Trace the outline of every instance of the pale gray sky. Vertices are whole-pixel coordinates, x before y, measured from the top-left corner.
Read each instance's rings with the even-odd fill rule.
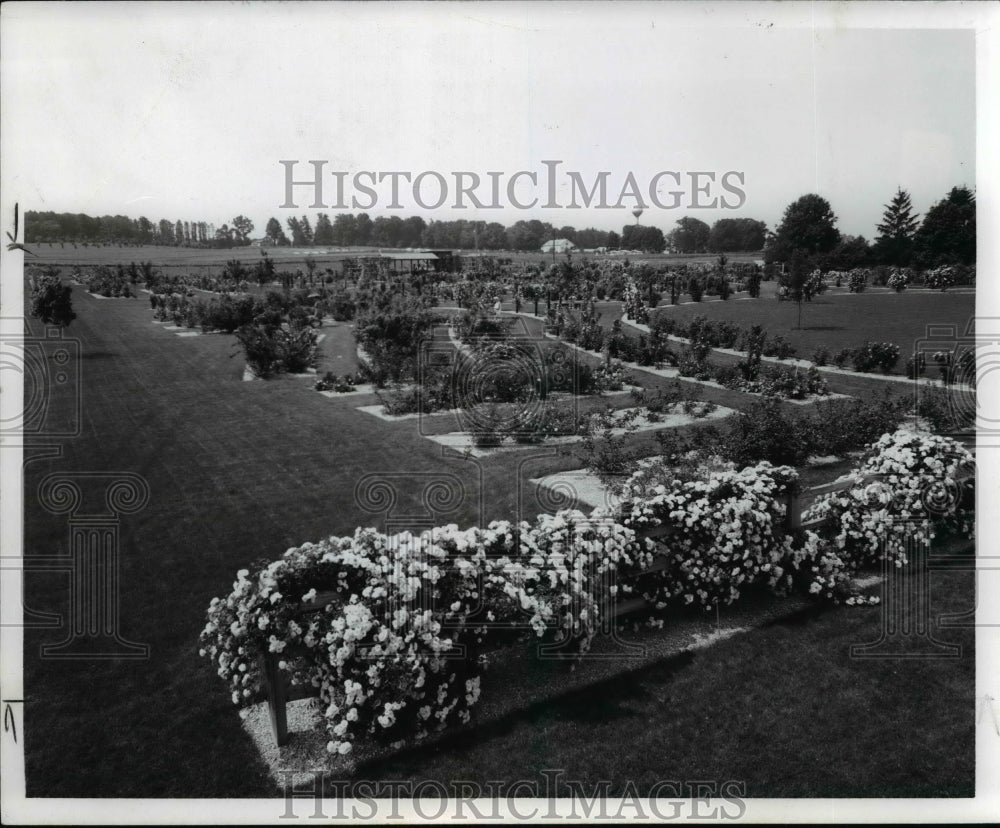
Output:
[[[747,201],[739,211],[649,209],[642,219],[667,231],[685,213],[711,222],[722,216],[760,218],[773,228],[787,203],[810,191],[830,200],[842,231],[871,238],[884,205],[901,185],[922,213],[954,185],[976,186],[975,38],[972,29],[870,29],[856,26],[885,25],[885,12],[832,5],[776,7],[770,4],[476,5],[126,4],[4,4],[2,12],[3,152],[20,170],[6,180],[25,208],[223,222],[242,212],[253,219],[259,236],[267,219],[317,211],[282,209],[283,160],[325,159],[329,170],[420,171],[544,171],[541,161],[556,158],[588,180],[607,169],[612,202],[630,170],[643,185],[660,170],[744,172]],[[370,209],[369,214],[514,221],[523,218],[615,230],[632,220],[628,210],[421,210],[403,185],[404,210]],[[914,19],[926,25],[963,25],[959,7],[949,16],[934,10]]]

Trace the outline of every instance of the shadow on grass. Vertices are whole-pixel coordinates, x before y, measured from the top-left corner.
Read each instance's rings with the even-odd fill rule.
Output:
[[[847,330],[846,326],[837,325],[829,326],[818,326],[804,325],[798,330],[813,331],[838,331]]]
[[[409,767],[425,755],[474,749],[491,740],[513,733],[517,727],[562,720],[586,724],[596,724],[639,716],[639,712],[630,708],[629,702],[649,700],[650,694],[642,684],[650,680],[667,681],[693,663],[696,654],[686,651],[655,663],[523,708],[516,708],[491,722],[479,724],[473,723],[469,729],[445,734],[426,745],[415,745],[395,753],[390,757],[360,764],[355,771],[356,778],[386,778],[402,767]]]

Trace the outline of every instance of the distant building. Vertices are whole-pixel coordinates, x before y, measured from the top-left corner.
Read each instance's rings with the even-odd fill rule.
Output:
[[[547,241],[541,245],[541,253],[553,253],[562,254],[568,252],[572,252],[578,249],[570,240],[564,239],[557,239]]]
[[[387,262],[390,270],[397,273],[402,272],[408,272],[412,273],[416,270],[424,270],[435,269],[439,258],[435,253],[428,251],[400,251],[384,252],[380,251],[379,255],[382,260]]]

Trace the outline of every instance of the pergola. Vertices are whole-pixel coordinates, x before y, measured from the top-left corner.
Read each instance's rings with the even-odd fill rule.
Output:
[[[416,266],[427,268],[440,259],[434,252],[424,251],[400,251],[398,252],[380,252],[380,259],[386,261],[391,271],[397,273],[407,269],[411,274]]]

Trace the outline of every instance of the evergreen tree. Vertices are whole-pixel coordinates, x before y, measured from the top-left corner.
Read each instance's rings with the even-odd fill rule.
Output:
[[[908,266],[912,257],[914,236],[919,224],[917,215],[913,213],[910,195],[900,187],[892,200],[885,208],[882,221],[877,227],[878,231],[875,247],[877,257],[880,263],[902,267]]]

